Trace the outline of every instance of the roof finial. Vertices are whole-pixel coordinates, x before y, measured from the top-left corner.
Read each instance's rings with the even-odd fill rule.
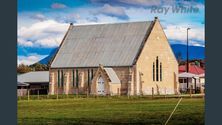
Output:
[[[102,70],[104,68],[102,64],[99,64],[99,66]]]
[[[70,23],[70,25],[73,25],[73,23]]]
[[[157,19],[158,21],[158,17],[154,17],[155,22]]]

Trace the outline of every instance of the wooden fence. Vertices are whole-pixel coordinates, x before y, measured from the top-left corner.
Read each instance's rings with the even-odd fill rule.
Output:
[[[110,96],[88,95],[74,94],[66,95],[68,94],[63,94],[47,95],[28,95],[29,93],[28,91],[28,94],[24,96],[21,96],[17,99],[20,100],[38,100],[55,99],[69,99],[86,98],[114,98],[131,99],[162,99],[179,98],[203,98],[206,96],[203,94],[189,94],[173,95],[148,95],[132,96],[122,95]]]

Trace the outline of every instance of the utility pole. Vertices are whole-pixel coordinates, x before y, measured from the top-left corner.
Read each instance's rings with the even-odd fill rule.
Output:
[[[192,28],[187,28],[187,61],[186,65],[187,63],[186,68],[186,72],[189,73],[189,50],[188,47],[189,49],[189,45],[188,41],[189,43],[188,35],[188,31]],[[187,89],[189,88],[189,81],[188,80],[189,80],[187,76]],[[191,88],[190,87],[190,89],[191,89]]]

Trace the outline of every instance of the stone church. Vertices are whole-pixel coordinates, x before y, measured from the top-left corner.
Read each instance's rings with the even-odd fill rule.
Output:
[[[157,17],[152,21],[134,22],[107,24],[85,25],[76,25],[76,26],[71,23],[57,51],[50,64],[50,75],[49,94],[78,94],[105,95],[136,95],[167,94],[177,94],[179,86],[178,81],[178,63],[168,42],[167,38]]]

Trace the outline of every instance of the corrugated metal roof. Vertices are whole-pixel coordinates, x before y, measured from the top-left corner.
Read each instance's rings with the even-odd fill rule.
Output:
[[[194,65],[190,65],[189,68],[189,73],[192,73],[197,75],[205,73],[204,69],[198,66]],[[186,66],[185,65],[181,65],[180,67],[179,65],[179,72],[181,73],[182,72],[186,72]]]
[[[29,86],[29,84],[28,83],[18,82],[17,81],[17,86]]]
[[[49,71],[36,71],[34,72],[30,72],[23,74],[17,76],[17,80],[18,82],[27,83],[36,83],[45,82],[49,82]]]
[[[98,67],[100,63],[105,66],[131,66],[134,60],[147,33],[152,21],[148,21],[144,22],[134,22],[126,23],[108,24],[86,25],[78,26],[74,26],[70,28],[66,37],[51,65],[51,68],[56,68],[79,67]]]
[[[117,75],[113,69],[111,68],[104,68],[104,69],[109,77],[111,81],[111,83],[120,83],[120,81]]]
[[[192,73],[182,72],[184,73],[179,73],[179,75],[177,75],[181,78],[191,78],[199,76]]]

